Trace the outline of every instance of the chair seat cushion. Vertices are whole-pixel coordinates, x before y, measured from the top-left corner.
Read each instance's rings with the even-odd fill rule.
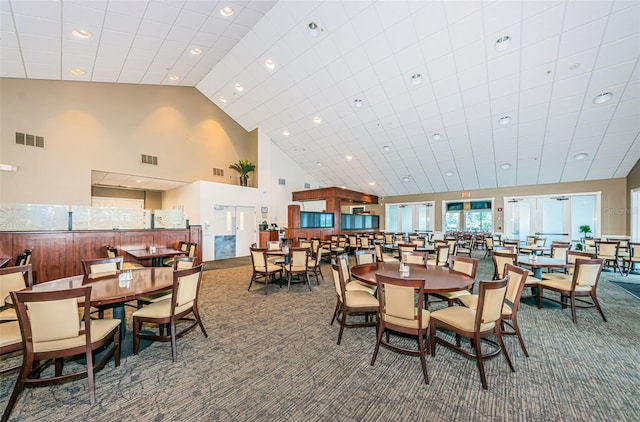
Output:
[[[538,284],[541,280],[537,278],[530,275],[526,278],[525,285],[529,286]]]
[[[474,327],[476,314],[476,311],[462,306],[453,306],[431,312],[431,317],[433,320],[437,320],[462,330],[471,332],[474,331]],[[480,329],[482,332],[494,329],[495,323],[493,322],[481,324]]]
[[[124,270],[140,268],[143,268],[144,266],[138,263],[128,262],[124,262],[122,267],[123,269]]]
[[[83,346],[85,343],[85,334],[65,339],[33,343],[33,349],[35,353],[46,352],[68,349]],[[120,324],[120,320],[116,319],[99,319],[97,320],[91,320],[91,341],[94,343],[104,339],[108,334]],[[81,324],[81,329],[84,329],[84,323]]]
[[[285,267],[285,269],[286,272],[305,272],[307,271],[307,267],[303,266],[294,266],[288,267],[289,266]]]
[[[539,286],[552,288],[553,289],[569,292],[571,291],[572,279],[566,280],[561,280],[557,279],[555,280],[543,280],[538,283]],[[576,286],[576,292],[589,292],[592,288],[589,286]]]
[[[404,318],[400,318],[386,314],[384,313],[382,317],[385,322],[403,327],[410,328],[417,328],[418,320],[409,320]],[[423,309],[422,314],[422,322],[420,328],[425,329],[429,326],[430,316],[430,312]],[[416,307],[413,315],[417,316],[418,311]]]
[[[571,281],[573,276],[569,274],[555,273],[546,273],[544,274],[543,275],[542,280],[557,280],[567,281]],[[538,280],[539,283],[541,280]]]
[[[280,265],[269,263],[267,263],[266,267],[266,272],[277,272],[282,271],[282,267]],[[260,268],[258,268],[258,272],[264,273],[265,271],[264,271]]]
[[[439,296],[449,299],[454,299],[459,298],[470,295],[472,294],[467,290],[458,290],[460,291],[446,292],[439,292],[438,295]]]
[[[2,348],[14,344],[21,343],[22,341],[21,332],[19,324],[16,320],[11,322],[0,324],[0,348]]]
[[[308,268],[312,268],[311,269],[315,267],[316,265],[316,260],[314,259],[309,259],[308,262]]]
[[[156,318],[166,318],[170,317],[171,311],[171,300],[162,300],[143,307],[139,309],[133,313],[133,317]],[[189,302],[181,306],[177,306],[175,310],[175,314],[178,314],[188,310],[193,307],[193,302]]]
[[[16,312],[14,308],[7,308],[7,309],[0,311],[0,322],[11,321],[17,321],[17,316]]]
[[[468,308],[475,310],[477,309],[478,299],[478,295],[472,294],[474,295],[469,295],[458,298],[462,304]],[[512,315],[512,309],[507,303],[503,303],[502,312],[501,310],[502,315]]]
[[[164,291],[158,292],[154,294],[152,294],[138,298],[138,300],[143,302],[154,303],[162,300],[169,299],[171,298],[172,294],[172,290],[166,290]]]
[[[346,305],[350,308],[368,308],[380,306],[378,300],[368,292],[357,290],[352,290],[350,291],[345,291]]]
[[[362,282],[355,280],[350,282],[346,283],[345,288],[346,291],[363,291],[369,294],[373,295],[374,291],[375,293],[375,288]]]

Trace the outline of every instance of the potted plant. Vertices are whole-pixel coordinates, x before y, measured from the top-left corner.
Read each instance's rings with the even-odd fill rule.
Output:
[[[591,233],[591,229],[589,225],[582,225],[580,226],[579,227],[579,232],[584,234],[583,238],[581,240],[583,241],[584,238],[589,238],[588,234]],[[581,251],[583,250],[583,244],[580,242],[576,244],[576,250]]]
[[[240,175],[240,186],[247,186],[248,178],[251,172],[255,171],[255,165],[248,160],[239,160],[238,162],[230,165],[229,168],[237,171]]]

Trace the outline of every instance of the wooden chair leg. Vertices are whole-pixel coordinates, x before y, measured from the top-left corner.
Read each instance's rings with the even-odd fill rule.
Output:
[[[5,409],[2,416],[1,421],[4,422],[8,421],[9,417],[14,406],[18,398],[24,387],[25,381],[34,363],[33,356],[26,355],[24,360],[17,379],[15,385]]]

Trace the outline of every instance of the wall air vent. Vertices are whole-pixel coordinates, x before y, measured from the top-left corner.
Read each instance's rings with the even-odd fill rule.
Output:
[[[154,156],[142,154],[141,157],[141,163],[143,164],[158,165],[158,157],[156,156]]]
[[[213,168],[213,176],[218,176],[223,177],[224,175],[224,169],[218,168]]]
[[[304,185],[304,189],[310,189],[311,187],[310,183],[306,183],[305,181]]]
[[[286,185],[286,180],[281,178],[279,179],[278,180],[278,184],[280,185],[284,185],[282,186]]]
[[[39,136],[25,133],[16,132],[16,144],[41,148],[45,148],[45,139],[43,136]]]

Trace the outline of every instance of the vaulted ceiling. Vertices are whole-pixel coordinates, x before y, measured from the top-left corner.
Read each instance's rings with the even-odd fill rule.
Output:
[[[0,77],[194,86],[249,131],[259,127],[283,150],[326,186],[342,186],[383,196],[626,177],[640,156],[640,4],[636,1],[310,1],[115,0],[71,1],[1,0]],[[89,31],[92,36],[83,39],[77,30]]]

